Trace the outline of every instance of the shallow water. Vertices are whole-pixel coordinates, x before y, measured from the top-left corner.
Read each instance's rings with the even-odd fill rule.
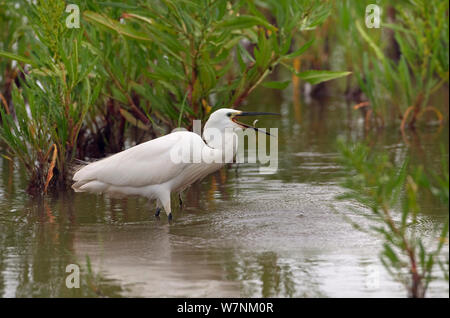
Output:
[[[258,127],[279,127],[279,170],[273,175],[259,175],[257,165],[245,164],[224,169],[208,177],[184,193],[184,210],[174,209],[174,223],[169,225],[165,216],[158,220],[153,216],[154,207],[141,198],[112,199],[104,196],[67,192],[41,200],[30,199],[25,193],[24,171],[14,168],[10,160],[2,159],[0,174],[0,297],[63,296],[133,296],[156,297],[184,296],[313,297],[405,297],[406,293],[401,285],[392,281],[379,262],[380,241],[353,229],[336,211],[366,223],[350,208],[360,208],[353,202],[338,201],[334,198],[344,190],[338,186],[342,175],[336,162],[335,140],[338,135],[360,140],[368,139],[375,149],[387,152],[399,163],[409,154],[414,161],[437,171],[441,160],[439,144],[448,144],[448,126],[424,128],[416,135],[407,136],[410,146],[405,146],[402,136],[397,129],[387,129],[365,135],[358,112],[346,110],[350,106],[335,97],[295,106],[277,92],[261,101],[250,100],[246,110],[278,111],[282,114],[281,121],[259,120]],[[420,231],[431,240],[439,236],[433,229],[449,215],[445,207],[428,194],[421,199]],[[82,267],[82,287],[78,290],[65,288],[66,266],[72,263]],[[448,283],[440,279],[430,286],[429,296],[448,297]]]

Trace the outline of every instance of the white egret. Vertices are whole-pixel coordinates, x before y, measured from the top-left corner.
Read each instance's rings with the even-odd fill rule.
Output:
[[[258,128],[237,121],[237,117],[260,115],[280,115],[275,113],[247,112],[224,108],[218,110],[211,114],[204,128],[203,138],[194,132],[184,131],[178,131],[140,144],[101,160],[85,165],[74,174],[73,178],[75,182],[71,187],[77,192],[108,193],[122,195],[139,195],[157,201],[156,217],[160,212],[162,206],[171,221],[172,217],[170,196],[172,192],[180,193],[196,181],[201,179],[221,168],[225,163],[221,160],[215,160],[209,163],[203,161],[199,162],[186,161],[174,162],[172,155],[177,149],[181,149],[187,144],[208,151],[213,158],[223,158],[224,152],[231,150],[233,157],[236,152],[234,135],[225,132],[230,130],[251,128],[259,132]],[[207,130],[216,130],[219,134],[220,139],[207,134]]]

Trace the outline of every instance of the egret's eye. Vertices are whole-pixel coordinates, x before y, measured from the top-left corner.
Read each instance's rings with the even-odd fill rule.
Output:
[[[228,117],[231,117],[232,113],[230,112],[226,114]]]

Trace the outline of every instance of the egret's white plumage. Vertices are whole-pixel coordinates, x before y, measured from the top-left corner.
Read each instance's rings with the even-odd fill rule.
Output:
[[[161,204],[167,214],[171,218],[170,193],[175,192],[180,192],[196,181],[219,169],[224,165],[219,160],[209,163],[180,162],[176,164],[171,156],[171,151],[182,148],[185,144],[190,144],[194,147],[201,147],[210,152],[211,156],[217,158],[222,157],[226,147],[233,143],[232,138],[223,135],[224,143],[216,139],[212,139],[206,136],[205,141],[196,133],[185,131],[178,131],[140,144],[101,160],[88,164],[77,171],[72,178],[75,182],[72,187],[77,192],[108,193],[122,195],[139,195],[144,196],[151,200],[157,200],[158,208]],[[212,128],[224,134],[227,128],[235,128],[250,127],[236,121],[232,118],[244,113],[231,109],[220,109],[211,115],[205,126],[205,131]]]

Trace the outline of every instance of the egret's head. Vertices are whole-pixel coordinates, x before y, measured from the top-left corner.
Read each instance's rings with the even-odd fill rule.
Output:
[[[209,118],[205,125],[205,130],[211,128],[215,128],[223,131],[228,128],[252,129],[259,132],[258,128],[252,126],[238,121],[239,117],[250,116],[269,115],[273,115],[280,116],[276,113],[256,112],[249,112],[241,111],[233,109],[226,108],[222,108],[212,113]],[[264,132],[265,133],[269,135],[270,133]]]

